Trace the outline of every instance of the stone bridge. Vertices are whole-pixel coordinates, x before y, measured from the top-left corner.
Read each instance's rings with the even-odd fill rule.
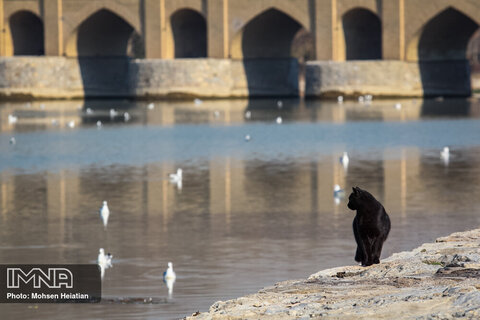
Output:
[[[292,57],[301,61],[334,61],[363,60],[412,62],[418,64],[422,83],[438,77],[440,72],[448,74],[445,80],[464,76],[468,73],[466,69],[467,49],[480,26],[480,1],[475,0],[213,0],[0,0],[0,56],[35,55],[74,57],[80,59],[90,57],[166,59],[188,58],[247,59],[275,58],[280,59]]]

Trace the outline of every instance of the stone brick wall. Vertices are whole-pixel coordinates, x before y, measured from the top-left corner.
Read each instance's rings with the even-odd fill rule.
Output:
[[[164,98],[168,97],[183,98],[195,97],[208,98],[271,96],[298,96],[298,65],[295,59],[262,60],[192,59],[165,60],[149,59],[132,60],[127,58],[86,58],[76,59],[60,57],[10,57],[0,59],[0,97],[19,98],[78,98],[89,97]]]
[[[371,61],[325,62],[320,61],[308,62],[306,66],[306,97],[336,97],[337,95],[354,96],[369,94],[376,96],[391,97],[451,96],[467,96],[471,95],[470,73],[467,60],[463,61],[443,61],[423,63],[398,61]]]

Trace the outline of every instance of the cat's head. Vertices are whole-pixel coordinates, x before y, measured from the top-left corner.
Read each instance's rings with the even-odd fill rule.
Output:
[[[354,187],[352,188],[353,192],[349,195],[349,201],[347,205],[348,208],[352,210],[356,210],[358,209],[360,205],[365,192],[361,189],[358,187]]]

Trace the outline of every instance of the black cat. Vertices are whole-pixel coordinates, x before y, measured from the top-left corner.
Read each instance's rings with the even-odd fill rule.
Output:
[[[378,201],[368,192],[357,187],[352,187],[353,191],[349,197],[348,208],[352,210],[358,210],[353,222],[353,230],[357,246],[355,257],[355,261],[361,262],[363,266],[368,266],[380,263],[380,257],[384,241],[387,239],[391,225],[389,217],[382,204]]]

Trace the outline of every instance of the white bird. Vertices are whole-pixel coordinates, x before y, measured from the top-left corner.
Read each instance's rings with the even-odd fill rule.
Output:
[[[76,121],[72,120],[68,122],[67,125],[68,127],[73,129],[74,127],[75,129],[75,122]]]
[[[170,181],[175,182],[179,180],[182,180],[183,176],[183,170],[180,168],[178,168],[176,173],[173,173],[169,174]]]
[[[105,269],[112,267],[112,260],[113,256],[109,253],[105,254],[105,252],[103,248],[100,248],[99,250],[99,254],[97,260],[97,264],[101,266],[105,267]]]
[[[176,275],[174,271],[173,270],[173,266],[172,262],[168,262],[168,266],[167,270],[163,273],[163,280],[167,287],[168,291],[168,297],[170,298],[172,297],[173,289],[174,284],[176,280]]]
[[[371,102],[373,100],[373,96],[369,94],[367,95],[365,95],[365,100]]]
[[[214,111],[214,116],[215,118],[219,118],[220,114],[221,113],[217,110]]]
[[[102,123],[99,119],[96,123],[97,128],[101,128],[103,124]]]
[[[172,262],[168,262],[168,267],[165,272],[164,270],[163,277],[164,281],[168,279],[172,279],[175,280],[176,278],[176,274],[173,269],[173,265]]]
[[[197,106],[202,104],[204,102],[200,99],[196,98],[194,100],[194,104],[197,105]]]
[[[337,101],[339,104],[343,103],[344,99],[344,97],[343,96],[339,96],[337,97]]]
[[[115,109],[111,108],[113,109],[110,109],[109,114],[111,119],[115,118],[118,114],[118,113]]]
[[[345,151],[342,156],[341,156],[339,160],[340,160],[340,164],[341,162],[342,164],[345,168],[348,167],[349,161],[349,157],[347,152]]]
[[[336,198],[340,199],[344,198],[345,194],[345,191],[342,189],[341,188],[338,184],[335,184],[334,189],[334,193],[333,191],[334,198]]]
[[[245,118],[247,119],[251,119],[251,111],[246,111],[245,114]]]
[[[45,109],[45,105],[43,104],[44,103],[40,104],[40,109],[43,110]]]
[[[147,107],[149,110],[153,110],[155,108],[155,104],[153,103],[149,103],[147,106]]]
[[[13,124],[17,123],[18,119],[18,117],[11,114],[9,114],[8,117],[8,122],[9,124]]]
[[[58,124],[58,120],[54,119],[53,120],[52,118],[51,123],[53,126],[57,126]]]
[[[359,96],[358,98],[358,102],[363,103],[364,103],[365,99],[363,96]]]
[[[100,210],[100,216],[104,225],[105,229],[107,227],[109,215],[110,213],[107,203],[107,201],[103,201],[103,204]]]
[[[449,160],[450,153],[449,151],[449,147],[447,146],[445,146],[441,152],[440,155],[441,155],[441,159],[443,160],[445,164],[448,164]]]
[[[125,112],[124,115],[124,121],[127,122],[131,119],[131,117],[129,113],[127,112]]]
[[[169,178],[171,183],[175,183],[177,185],[177,189],[181,190],[183,186],[183,170],[180,168],[178,168],[176,173],[173,173],[169,174]]]
[[[88,115],[92,115],[94,113],[92,109],[91,108],[87,108],[86,110],[86,114]]]
[[[276,123],[278,124],[282,124],[283,121],[281,117],[280,116],[276,118]]]
[[[11,137],[9,141],[9,143],[13,145],[16,144],[16,140],[15,137]]]
[[[248,134],[244,136],[246,137],[244,138],[246,142],[250,141],[251,140],[251,136]]]
[[[396,110],[401,110],[402,108],[402,104],[400,103],[396,103],[394,107],[395,107]]]
[[[277,106],[280,110],[283,106],[283,101],[282,100],[278,100],[277,102]]]
[[[111,267],[112,267],[112,260],[113,256],[109,253],[106,254],[106,256],[103,248],[100,248],[97,260],[97,264],[99,265],[101,273],[101,279],[103,280],[105,272],[105,270]]]

